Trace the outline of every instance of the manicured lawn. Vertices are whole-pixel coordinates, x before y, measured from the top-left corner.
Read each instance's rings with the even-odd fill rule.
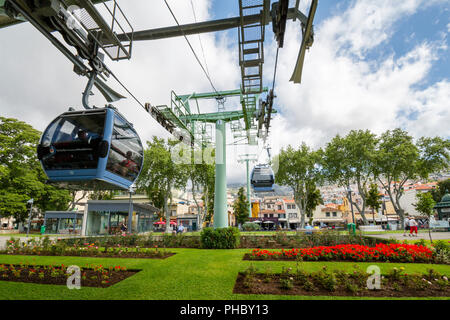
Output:
[[[0,255],[0,263],[13,263],[60,264],[85,266],[89,264],[101,264],[105,266],[121,265],[131,269],[143,269],[139,273],[119,283],[108,288],[82,288],[78,290],[70,290],[64,286],[30,284],[0,281],[0,299],[132,299],[159,299],[164,300],[171,299],[193,299],[206,300],[210,299],[227,300],[239,299],[243,300],[258,299],[344,299],[330,296],[316,297],[293,296],[245,295],[232,294],[233,288],[238,272],[244,270],[253,263],[262,273],[269,266],[273,272],[281,272],[282,266],[290,266],[295,270],[296,262],[286,261],[242,261],[243,254],[249,252],[249,249],[226,250],[176,249],[167,249],[178,254],[164,260],[149,259],[80,258],[76,257],[49,257]],[[383,274],[394,267],[404,266],[406,273],[425,272],[428,268],[432,268],[439,272],[450,276],[450,266],[444,265],[377,263]],[[332,269],[350,270],[356,263],[348,262],[306,262],[301,265],[308,271],[315,271],[325,265]],[[374,263],[357,263],[363,270]],[[361,299],[352,296],[350,299]]]

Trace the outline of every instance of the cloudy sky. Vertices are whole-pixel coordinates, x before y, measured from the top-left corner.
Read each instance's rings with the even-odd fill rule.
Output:
[[[449,44],[450,22],[450,0],[404,0],[400,1],[380,0],[319,0],[315,21],[315,43],[307,53],[301,85],[289,83],[300,45],[301,38],[299,22],[288,21],[284,48],[280,49],[275,90],[277,97],[275,104],[278,113],[272,122],[270,143],[273,155],[289,144],[297,146],[303,141],[315,148],[323,147],[336,134],[344,134],[353,129],[369,129],[377,134],[400,126],[415,137],[437,135],[450,138],[450,60]],[[42,132],[50,121],[70,107],[81,108],[81,95],[87,80],[74,74],[68,60],[28,23],[0,30],[0,115],[23,120]],[[140,101],[157,105],[169,104],[171,89],[180,94],[213,91],[184,39],[184,37],[156,41],[134,42],[132,60],[117,62],[108,61],[108,65]],[[237,34],[235,30],[201,35],[202,51],[198,36],[189,36],[190,40],[202,63],[208,68],[215,87],[219,90],[238,89],[240,82]],[[238,16],[238,0],[170,0],[169,3],[181,24],[194,22],[194,7],[196,21]],[[118,2],[136,30],[148,29],[174,25],[174,21],[163,1],[133,0],[122,0]],[[135,126],[143,141],[150,140],[154,134],[164,138],[170,135],[129,96],[115,105]],[[239,153],[253,152],[260,156],[260,162],[267,160],[262,146],[248,150],[241,146],[229,145],[227,152],[228,182],[245,182],[245,165],[236,163]],[[266,86],[271,86],[276,49],[271,24],[266,29],[264,77]],[[97,91],[90,101],[97,106],[105,105],[105,101]],[[226,110],[234,110],[239,108],[237,99],[227,99]],[[201,105],[201,112],[211,112],[217,107],[211,102]],[[301,0],[301,10],[307,14],[310,1]],[[125,93],[112,79],[109,84],[120,92]],[[231,144],[234,140],[229,132],[227,142]]]

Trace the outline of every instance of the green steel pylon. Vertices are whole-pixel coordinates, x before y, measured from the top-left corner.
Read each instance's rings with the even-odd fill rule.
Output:
[[[214,124],[216,129],[215,145],[216,151],[215,178],[214,215],[214,228],[221,228],[229,226],[227,204],[227,186],[226,163],[226,123],[232,123],[232,128],[235,138],[237,133],[242,137],[246,137],[248,143],[256,141],[257,127],[255,120],[258,115],[264,117],[264,110],[262,114],[257,104],[260,94],[260,92],[242,94],[242,90],[233,90],[229,91],[225,91],[205,93],[195,93],[187,95],[176,95],[173,91],[171,95],[171,106],[161,106],[151,107],[151,113],[163,126],[173,131],[180,129],[186,131],[182,138],[189,138],[194,141],[193,145],[202,148],[206,147],[203,141],[195,141],[195,137],[199,136],[198,128],[198,124]],[[228,96],[240,96],[241,110],[226,111],[222,111],[210,113],[193,113],[190,103],[193,99],[197,104],[199,99],[221,99]],[[251,213],[250,191],[249,168],[247,168],[247,194],[249,201],[249,208]],[[263,88],[262,92],[267,92],[268,88]],[[277,113],[274,109],[271,113]],[[245,122],[241,125],[241,120]]]

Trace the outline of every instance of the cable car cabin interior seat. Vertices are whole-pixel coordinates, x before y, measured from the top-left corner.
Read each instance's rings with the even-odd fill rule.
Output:
[[[274,182],[274,175],[273,171],[270,166],[266,165],[256,165],[252,171],[251,176],[251,184],[255,192],[274,192],[273,186]]]
[[[66,112],[54,119],[44,132],[39,143],[37,153],[42,166],[51,183],[67,189],[84,190],[93,190],[102,189],[107,190],[128,189],[137,178],[142,167],[143,159],[143,149],[141,140],[131,124],[113,107],[109,106],[105,108]]]

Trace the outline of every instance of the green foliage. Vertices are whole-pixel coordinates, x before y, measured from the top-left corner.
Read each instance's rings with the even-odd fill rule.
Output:
[[[137,191],[145,191],[154,206],[165,212],[167,222],[170,218],[170,211],[168,207],[168,199],[171,199],[171,193],[173,188],[184,189],[187,183],[188,177],[189,164],[178,163],[174,161],[172,155],[176,155],[179,147],[176,142],[169,140],[167,142],[154,136],[152,141],[147,143],[147,147],[144,152],[144,161],[142,170],[139,177],[136,182]],[[166,229],[167,231],[171,225],[167,224]]]
[[[240,243],[240,233],[238,228],[232,227],[226,228],[219,228],[215,229],[211,228],[204,228],[201,233],[201,244],[203,248],[210,249],[234,249],[238,247]]]
[[[437,203],[441,201],[443,196],[446,194],[450,194],[450,178],[445,180],[439,181],[436,188],[432,190],[431,191],[434,201]]]
[[[376,211],[378,211],[381,205],[381,201],[380,198],[377,184],[373,183],[372,183],[367,193],[366,194],[366,204],[371,208]]]
[[[366,189],[374,170],[374,156],[378,140],[376,135],[367,130],[352,130],[344,137],[337,136],[325,147],[323,164],[324,168],[324,173],[328,181],[335,183],[340,186],[346,188],[352,183],[356,183],[362,202],[361,206],[355,202],[353,204],[361,214],[364,224],[368,224],[364,213],[367,204],[366,199]]]
[[[114,190],[93,190],[89,195],[89,199],[94,200],[112,200],[117,194],[118,196],[118,192]]]
[[[256,231],[260,230],[260,226],[258,224],[249,222],[248,223],[244,223],[242,226],[242,229],[245,231]]]
[[[436,240],[433,245],[437,253],[444,252],[450,252],[450,244],[445,240]]]
[[[201,188],[202,190],[202,194],[201,199],[203,200],[204,208],[203,213],[199,216],[201,216],[201,222],[210,222],[213,215],[214,203],[215,177],[215,163],[206,163],[202,160],[201,164],[196,162],[199,162],[195,158],[195,152],[200,152],[201,150],[193,152],[193,157],[191,167],[189,171],[189,178],[192,184],[192,190],[194,201],[198,206],[196,195],[196,191]],[[213,151],[212,156],[216,153]]]
[[[311,183],[307,185],[308,191],[309,196],[308,197],[306,205],[306,213],[307,217],[311,218],[313,217],[313,213],[317,206],[321,204],[324,204],[320,191],[316,186],[314,183]]]
[[[280,283],[281,289],[287,290],[291,290],[293,287],[293,282],[292,277],[288,278],[282,278],[280,279]]]
[[[320,151],[313,151],[303,142],[297,151],[292,146],[288,146],[287,149],[282,149],[277,158],[279,166],[275,179],[276,184],[288,186],[293,190],[295,201],[300,210],[301,216],[301,223],[304,227],[305,217],[309,209],[317,207],[318,197],[315,186],[322,181],[322,177],[320,168],[321,156]]]
[[[40,136],[40,132],[34,129],[29,125],[16,119],[0,117],[0,215],[7,217],[14,216],[17,221],[25,221],[29,210],[26,206],[26,201],[33,197],[34,201],[34,206],[43,211],[50,210],[66,210],[71,199],[70,193],[65,190],[61,190],[45,183],[47,178],[40,165],[36,155],[36,149]]]
[[[413,243],[416,245],[421,246],[425,246],[427,245],[425,240],[423,239],[421,239]]]
[[[384,188],[390,197],[396,212],[403,222],[404,214],[400,204],[400,199],[403,194],[403,187],[406,181],[417,178],[426,178],[432,173],[447,169],[449,166],[450,155],[449,151],[450,147],[450,141],[438,137],[432,138],[420,138],[415,145],[413,139],[407,132],[397,128],[397,129],[387,131],[381,135],[379,146],[376,152],[376,163],[374,175],[383,185]]]
[[[429,174],[449,169],[450,157],[450,140],[437,137],[421,137],[417,142],[417,146],[419,150],[418,171],[419,176],[423,178],[427,178]]]
[[[238,192],[237,198],[233,204],[234,214],[236,218],[236,222],[239,224],[242,224],[249,220],[249,210],[247,197],[245,196],[243,187],[241,187]]]
[[[312,278],[313,278],[315,283],[317,283],[323,288],[328,291],[334,291],[336,290],[338,281],[334,272],[329,272],[327,268],[328,267],[323,267],[321,271],[314,273],[311,274]]]
[[[414,204],[413,205],[416,209],[419,212],[429,217],[433,215],[434,211],[433,209],[436,203],[433,199],[432,194],[428,192],[424,193],[418,193],[417,192],[416,197],[418,201]]]

